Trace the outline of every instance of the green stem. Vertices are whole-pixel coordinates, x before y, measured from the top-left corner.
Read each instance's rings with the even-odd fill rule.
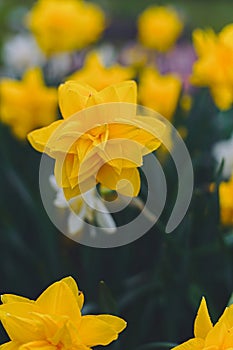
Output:
[[[167,342],[155,342],[153,343],[149,343],[141,346],[136,349],[137,350],[150,350],[160,348],[167,348],[171,349],[177,346],[179,344]]]

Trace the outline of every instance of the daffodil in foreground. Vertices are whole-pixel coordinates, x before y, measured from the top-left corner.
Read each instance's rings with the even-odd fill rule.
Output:
[[[177,106],[179,99],[181,91],[182,84],[180,78],[176,75],[171,73],[169,74],[161,75],[158,70],[152,67],[146,67],[142,72],[140,77],[139,88],[139,99],[142,105],[153,109],[171,121]]]
[[[110,85],[126,80],[130,79],[134,76],[134,71],[132,68],[121,66],[120,64],[116,64],[109,67],[105,67],[100,57],[97,52],[93,51],[88,54],[85,61],[83,68],[72,74],[67,80],[76,80],[81,83],[86,83],[94,88],[99,91]]]
[[[214,33],[214,31],[210,29],[206,30],[196,29],[193,33],[193,42],[198,58],[193,67],[193,73],[191,79],[192,85],[203,87],[209,87],[211,94],[216,105],[221,110],[226,110],[231,108],[233,103],[233,28],[233,24],[230,24],[225,27],[222,30],[218,35]]]
[[[1,299],[3,304],[0,307],[0,319],[10,339],[9,343],[1,344],[0,349],[5,350],[88,350],[95,346],[101,345],[105,346],[118,338],[118,334],[123,331],[126,326],[126,322],[122,319],[118,317],[106,314],[100,315],[87,315],[83,316],[81,312],[84,300],[84,296],[79,290],[75,280],[71,277],[66,277],[48,287],[35,301],[15,295],[9,294],[2,295]]]
[[[38,127],[48,125],[56,119],[57,111],[57,93],[56,89],[45,85],[42,73],[40,68],[32,68],[26,71],[21,81],[8,78],[1,79],[0,84],[0,98],[1,102],[0,107],[0,120],[4,123],[10,126],[15,136],[21,139],[25,139],[28,132]]]
[[[48,56],[58,53],[65,52],[69,52],[80,49],[96,41],[101,35],[105,27],[105,17],[103,12],[99,6],[90,2],[79,0],[38,0],[26,17],[26,23],[28,27],[34,35],[42,51]]]
[[[139,17],[138,22],[138,33],[139,41],[145,46],[151,49],[154,49],[163,52],[165,52],[171,49],[180,35],[183,29],[183,24],[178,15],[176,11],[172,8],[164,6],[150,6],[143,11]]]
[[[140,188],[140,177],[138,169],[143,163],[143,156],[157,149],[160,145],[165,126],[155,115],[145,116],[137,116],[136,109],[137,87],[135,81],[127,81],[110,86],[98,92],[90,86],[73,81],[69,81],[59,87],[59,104],[64,120],[56,121],[49,126],[32,132],[28,135],[29,141],[36,150],[43,152],[55,159],[55,165],[54,172],[58,186],[62,188],[65,196],[68,200],[89,190],[99,183],[112,190],[116,190],[121,194],[132,197],[138,195]]]
[[[208,311],[205,299],[203,297],[194,323],[194,338],[193,338],[178,346],[172,349],[175,350],[231,350],[233,346],[233,305],[226,308],[223,314],[215,325],[212,324]]]

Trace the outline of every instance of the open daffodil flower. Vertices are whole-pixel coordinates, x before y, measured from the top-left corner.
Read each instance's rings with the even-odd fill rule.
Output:
[[[10,341],[0,346],[0,349],[11,350],[88,350],[97,345],[107,345],[118,338],[118,334],[126,328],[126,322],[122,319],[118,317],[106,314],[100,315],[86,315],[82,316],[81,311],[83,305],[84,299],[83,293],[79,291],[77,284],[72,277],[66,277],[48,287],[35,301],[27,298],[9,294],[6,294],[1,297],[3,303],[0,307],[0,318],[2,323],[10,338]]]
[[[89,190],[99,183],[124,195],[132,197],[138,195],[140,188],[140,178],[138,169],[143,163],[143,156],[157,149],[161,143],[161,138],[165,128],[165,124],[153,116],[138,116],[136,112],[137,87],[135,81],[127,81],[110,86],[98,92],[90,86],[81,84],[75,81],[69,81],[59,87],[59,104],[64,120],[59,120],[46,127],[31,132],[28,136],[29,141],[36,150],[43,152],[55,159],[55,167],[54,172],[58,186],[63,188],[65,196],[68,200]]]

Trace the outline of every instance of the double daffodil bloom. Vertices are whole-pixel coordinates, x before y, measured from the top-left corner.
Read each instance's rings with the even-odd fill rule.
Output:
[[[4,123],[10,126],[15,136],[20,139],[25,139],[28,132],[38,127],[48,125],[56,119],[57,111],[57,92],[55,88],[49,87],[46,86],[40,68],[32,68],[27,70],[21,80],[15,80],[8,78],[1,79],[0,84],[0,120]]]
[[[100,57],[97,52],[93,51],[88,54],[85,61],[83,68],[73,73],[67,80],[76,80],[80,83],[84,83],[89,85],[99,91],[110,85],[126,80],[131,79],[134,75],[134,70],[131,68],[122,66],[119,64],[115,64],[109,67],[105,67]]]
[[[10,341],[0,346],[0,350],[88,350],[95,346],[101,345],[105,346],[118,338],[118,334],[123,331],[126,326],[126,322],[122,319],[118,317],[106,314],[100,315],[88,315],[82,316],[81,311],[84,300],[83,293],[80,292],[76,283],[72,277],[66,277],[48,287],[35,301],[27,298],[9,294],[5,294],[1,298],[3,304],[0,307],[0,319],[10,339]]]
[[[191,79],[192,84],[201,87],[209,87],[211,94],[216,105],[221,110],[226,110],[231,108],[233,103],[233,46],[232,42],[233,34],[233,24],[230,24],[225,27],[222,30],[218,35],[214,33],[214,31],[210,29],[205,31],[197,28],[193,33],[193,41],[196,52],[198,56],[198,60],[193,64],[193,73]]]
[[[170,73],[170,74],[161,75],[158,70],[152,67],[146,67],[142,72],[140,77],[139,88],[139,99],[142,105],[153,109],[169,120],[171,120],[173,116],[177,106],[179,99],[181,91],[182,85],[180,78],[175,74]]]
[[[26,17],[26,25],[33,33],[42,51],[48,56],[58,53],[65,52],[69,52],[83,48],[99,39],[105,27],[105,17],[103,12],[99,6],[90,2],[79,0],[38,0]]]
[[[138,33],[139,41],[146,47],[160,51],[165,52],[171,49],[180,35],[183,29],[183,24],[178,15],[176,11],[172,8],[164,6],[150,6],[143,11],[140,15],[138,19]]]
[[[233,305],[226,308],[223,314],[215,325],[213,326],[209,315],[205,299],[203,297],[194,323],[194,335],[195,337],[172,349],[175,350],[224,350],[222,349],[230,350],[232,349],[233,339]]]
[[[32,132],[28,135],[29,141],[36,150],[43,152],[55,159],[55,167],[54,172],[58,186],[62,188],[65,196],[68,200],[89,190],[99,183],[108,188],[127,196],[137,196],[140,189],[140,177],[138,169],[143,163],[143,156],[157,149],[161,143],[161,138],[165,127],[163,123],[153,116],[136,116],[136,100],[137,94],[135,81],[127,81],[110,86],[98,92],[90,86],[81,84],[75,81],[69,81],[59,87],[59,104],[64,120],[56,121],[49,126]]]

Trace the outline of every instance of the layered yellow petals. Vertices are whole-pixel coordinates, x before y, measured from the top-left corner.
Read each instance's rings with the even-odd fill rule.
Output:
[[[56,122],[47,127],[31,132],[28,136],[29,141],[36,150],[47,153],[51,157],[55,159],[55,167],[54,172],[58,186],[63,188],[66,198],[70,199],[89,190],[99,183],[128,196],[137,196],[140,189],[140,178],[137,168],[143,164],[143,156],[153,151],[159,147],[165,127],[163,123],[153,116],[137,116],[136,111],[136,84],[132,81],[127,81],[110,86],[100,91],[95,90],[87,85],[83,85],[74,81],[69,81],[59,87],[59,103],[64,120]]]
[[[105,20],[103,11],[95,4],[79,0],[38,0],[29,13],[26,19],[26,23],[28,27],[34,35],[40,47],[47,56],[50,56],[57,53],[78,50],[96,41],[102,33],[105,27]]]
[[[232,107],[233,99],[233,47],[232,43],[233,31],[233,23],[223,28],[221,32],[217,35],[211,29],[204,31],[197,28],[193,33],[193,43],[199,59],[193,64],[193,73],[191,79],[192,84],[198,86],[209,87],[214,101],[217,107],[222,110],[226,110]]]
[[[205,299],[203,297],[194,323],[194,333],[195,337],[178,346],[172,349],[179,350],[209,350],[232,349],[233,339],[233,305],[226,308],[223,314],[215,325],[213,326],[211,321],[209,315]]]
[[[171,74],[161,75],[155,68],[149,67],[143,70],[140,77],[139,92],[139,99],[142,104],[147,107],[151,108],[155,110],[167,119],[171,120],[173,116],[176,109],[181,91],[182,86],[180,78],[176,74]]]
[[[137,94],[136,85],[133,81],[128,81],[112,85],[98,92],[95,89],[88,85],[82,84],[76,81],[69,81],[64,84],[61,84],[59,88],[59,105],[64,119],[68,118],[75,113],[86,108],[97,105],[97,104],[118,102],[131,103],[136,103]],[[92,123],[98,123],[98,119]]]
[[[139,41],[145,46],[149,48],[157,50],[163,52],[167,51],[171,49],[181,33],[183,28],[183,24],[175,10],[171,8],[163,6],[150,6],[139,16],[138,23],[138,33]]]
[[[6,295],[1,298],[6,302],[0,306],[0,318],[3,325],[9,336],[11,341],[0,346],[0,350],[12,350],[16,349],[21,350],[50,350],[48,349],[61,350],[88,350],[93,346],[102,345],[106,345],[118,338],[118,334],[126,327],[126,322],[120,318],[112,315],[82,316],[80,311],[83,303],[83,295],[79,290],[75,282],[70,276],[52,284],[34,301],[21,297],[10,295]]]
[[[38,68],[33,68],[26,71],[21,81],[4,78],[0,80],[0,97],[1,101],[0,110],[0,120],[10,126],[15,136],[24,140],[28,132],[38,127],[47,125],[55,120],[57,109],[57,93],[55,88],[47,87],[44,82],[41,70]]]
[[[134,74],[134,70],[131,68],[125,67],[118,64],[115,64],[109,67],[105,67],[100,57],[97,52],[93,51],[88,54],[85,61],[83,68],[72,74],[67,80],[74,80],[80,82],[78,83],[87,84],[99,91],[110,85],[115,84],[119,82],[133,78]]]

